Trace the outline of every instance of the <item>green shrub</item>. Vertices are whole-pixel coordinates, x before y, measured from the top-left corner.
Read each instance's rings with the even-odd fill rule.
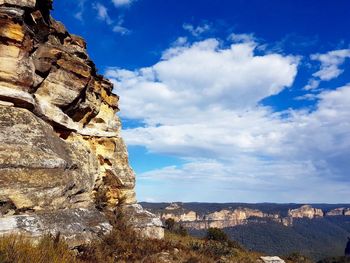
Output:
[[[175,230],[174,232],[177,234],[178,234],[184,237],[184,236],[188,236],[188,232],[186,228],[181,225],[179,225]]]
[[[173,218],[169,218],[165,220],[164,225],[165,223],[165,228],[171,232],[185,237],[186,236],[188,236],[188,230],[180,224],[176,223],[174,219]]]
[[[206,254],[208,254],[215,258],[219,258],[225,256],[233,256],[234,254],[234,250],[226,245],[226,244],[222,242],[208,241],[202,249],[202,251]]]
[[[206,239],[209,240],[213,240],[221,242],[228,242],[229,240],[229,239],[226,233],[222,230],[218,228],[209,228],[207,231],[206,235]]]
[[[173,231],[175,227],[175,220],[173,218],[170,218],[166,219],[164,223],[167,230],[168,229],[169,231]]]

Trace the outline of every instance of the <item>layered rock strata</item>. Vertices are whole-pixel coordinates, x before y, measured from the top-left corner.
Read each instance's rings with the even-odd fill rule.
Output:
[[[68,33],[64,25],[50,17],[51,0],[0,0],[0,233],[21,232],[31,235],[37,235],[46,231],[60,232],[74,243],[79,242],[85,238],[80,232],[86,232],[87,239],[99,232],[106,232],[110,227],[104,215],[96,208],[113,210],[120,203],[133,207],[136,214],[142,218],[147,233],[153,232],[156,237],[162,237],[161,223],[147,212],[135,205],[135,176],[129,165],[126,147],[120,135],[121,124],[117,114],[119,97],[113,93],[113,84],[98,73],[86,50],[86,44],[82,38]],[[138,229],[142,229],[142,225],[134,219]],[[75,239],[74,232],[80,233]],[[80,228],[76,228],[76,224],[80,224]],[[53,221],[48,218],[58,219]]]
[[[350,208],[336,208],[331,210],[326,213],[327,216],[350,216]]]
[[[323,211],[320,209],[314,208],[309,205],[304,205],[299,208],[295,209],[292,209],[288,211],[288,216],[294,218],[307,218],[311,219],[319,217],[323,217],[324,215]]]
[[[185,227],[195,229],[221,228],[234,227],[234,226],[247,224],[251,222],[258,223],[263,223],[269,221],[271,221],[282,224],[285,226],[292,226],[294,220],[303,218],[312,219],[321,218],[325,216],[350,216],[350,208],[338,208],[331,210],[326,213],[321,209],[315,208],[310,205],[302,205],[301,207],[294,209],[289,209],[287,212],[287,216],[281,216],[280,213],[265,213],[257,209],[246,208],[244,207],[239,207],[235,209],[229,209],[229,208],[209,213],[200,214],[194,211],[185,209],[175,202],[166,207],[160,212],[156,210],[152,210],[152,212],[156,213],[161,217],[163,221],[172,218],[175,222],[180,223]]]

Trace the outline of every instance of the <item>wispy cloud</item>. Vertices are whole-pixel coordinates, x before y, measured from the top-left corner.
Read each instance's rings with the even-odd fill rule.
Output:
[[[196,26],[194,26],[191,24],[186,23],[184,24],[183,25],[183,29],[184,29],[190,33],[195,37],[199,37],[202,34],[209,31],[211,29],[209,24],[204,24]]]
[[[336,50],[330,51],[324,54],[314,54],[310,56],[312,60],[320,62],[320,69],[313,74],[313,78],[309,80],[308,84],[303,88],[306,90],[314,90],[318,88],[321,81],[328,81],[336,78],[345,71],[339,67],[344,63],[346,59],[350,58],[350,49],[342,49],[340,50]]]
[[[325,54],[315,54],[311,56],[311,59],[314,60],[319,61],[321,64],[320,70],[313,74],[314,77],[318,77],[319,79],[323,81],[327,81],[336,78],[345,71],[339,68],[345,61],[345,59],[350,58],[350,49],[343,49],[341,50],[337,50],[331,51]]]
[[[278,52],[282,53],[287,49],[302,50],[300,49],[309,48],[315,46],[319,43],[320,39],[317,35],[307,35],[307,36],[294,33],[287,33],[282,39],[276,42],[270,43],[267,44],[268,49],[273,52]]]
[[[240,43],[255,42],[256,40],[254,36],[254,34],[241,34],[233,33],[229,35],[228,40],[232,41],[236,43]]]
[[[309,80],[307,85],[304,88],[304,90],[308,91],[312,90],[312,91],[316,90],[319,86],[320,84],[320,80],[318,79],[313,79],[315,78]]]
[[[83,12],[84,14],[86,0],[79,0],[77,1],[78,5],[78,10],[75,14],[74,12],[74,17],[78,20],[82,22],[83,22]]]
[[[109,25],[111,25],[113,22],[108,13],[108,9],[103,5],[101,3],[97,2],[92,4],[93,9],[97,11],[97,18],[100,20],[105,22]]]
[[[121,35],[126,35],[131,33],[131,31],[124,26],[123,27],[124,21],[123,16],[119,16],[116,20],[111,19],[108,8],[102,4],[98,2],[92,4],[93,9],[97,11],[97,18],[101,21],[105,22],[107,25],[111,27],[112,31]]]
[[[117,25],[113,27],[113,31],[122,35],[125,35],[131,33],[129,32],[131,31],[126,28],[122,26],[118,25]]]
[[[121,35],[126,35],[131,33],[131,31],[125,27],[123,25],[124,21],[123,18],[120,17],[118,20],[117,24],[113,26],[113,32],[119,33]]]
[[[133,2],[136,0],[112,0],[113,4],[117,7],[123,7],[128,6]]]

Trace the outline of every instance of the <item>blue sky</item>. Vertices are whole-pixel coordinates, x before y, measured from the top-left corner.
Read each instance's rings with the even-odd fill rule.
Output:
[[[140,201],[268,202],[350,202],[349,178],[350,162],[350,84],[349,70],[350,60],[350,2],[346,0],[329,1],[323,0],[203,0],[199,1],[151,0],[77,0],[54,1],[54,18],[63,22],[71,33],[83,36],[87,40],[89,53],[100,73],[106,75],[115,85],[115,92],[121,96],[119,115],[123,122],[123,134],[129,149],[130,161],[137,175],[137,196]]]

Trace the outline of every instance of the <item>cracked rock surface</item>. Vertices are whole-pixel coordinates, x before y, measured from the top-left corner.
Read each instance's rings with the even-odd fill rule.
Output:
[[[154,216],[141,212],[135,198],[135,175],[129,165],[126,147],[120,135],[121,124],[117,114],[119,97],[112,93],[113,85],[102,76],[97,74],[97,69],[87,53],[85,41],[80,37],[68,33],[63,24],[50,17],[51,0],[0,0],[0,233],[21,232],[35,236],[46,231],[59,232],[74,244],[88,240],[99,231],[109,231],[108,223],[103,214],[96,209],[102,206],[113,210],[118,204],[119,200],[124,200],[124,204],[133,208],[136,212],[129,212],[134,218],[129,222],[139,230],[145,229],[146,236],[161,238],[164,232]],[[80,223],[80,228],[64,227]],[[56,221],[48,220],[55,217]],[[137,214],[141,215],[138,220]]]

